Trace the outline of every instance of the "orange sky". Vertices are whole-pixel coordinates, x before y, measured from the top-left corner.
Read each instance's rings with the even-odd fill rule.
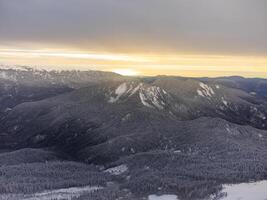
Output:
[[[223,76],[238,75],[248,77],[262,77],[267,78],[267,57],[250,56],[211,55],[185,54],[152,53],[148,54],[136,53],[126,53],[94,52],[60,49],[32,50],[0,48],[0,63],[5,64],[11,64],[37,66],[50,69],[71,69],[90,70],[88,69],[99,70],[112,71],[126,75],[165,75],[198,76]]]

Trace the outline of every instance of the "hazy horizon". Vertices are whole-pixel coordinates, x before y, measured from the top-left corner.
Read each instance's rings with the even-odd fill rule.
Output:
[[[123,76],[136,77],[149,77],[166,76],[170,76],[192,78],[213,78],[230,77],[234,77],[253,78],[262,78],[266,80],[267,76],[263,76],[261,77],[259,72],[259,76],[253,76],[254,72],[253,74],[241,75],[238,72],[234,73],[230,71],[229,72],[211,71],[201,71],[197,73],[194,73],[197,71],[188,71],[184,70],[175,72],[177,73],[166,74],[162,73],[154,74],[147,74],[149,75],[143,74],[138,74],[130,75],[127,73],[132,73],[132,71],[124,70],[124,68],[121,72],[120,70],[116,71],[117,70],[111,71],[107,70],[103,70],[96,68],[91,68],[89,67],[81,69],[77,67],[73,66],[73,68],[69,68],[67,69],[63,67],[65,66],[60,67],[46,66],[23,65],[15,65],[17,64],[12,65],[1,63],[0,64],[0,68],[7,69],[14,69],[18,68],[19,69],[24,67],[29,68],[27,67],[37,70],[58,71],[73,71],[71,70],[78,71],[93,71],[108,72],[112,72]]]

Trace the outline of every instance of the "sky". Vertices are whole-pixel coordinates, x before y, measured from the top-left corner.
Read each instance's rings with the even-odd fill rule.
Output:
[[[159,74],[193,76],[221,76],[238,75],[250,77],[267,77],[267,0],[261,0],[55,0],[0,0],[0,64],[27,65],[55,69],[106,70],[128,75],[155,75]]]

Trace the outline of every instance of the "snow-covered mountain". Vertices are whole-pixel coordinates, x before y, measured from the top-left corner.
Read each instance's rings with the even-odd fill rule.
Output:
[[[265,129],[266,127],[267,105],[264,97],[255,96],[242,90],[230,88],[223,85],[209,83],[204,83],[200,81],[192,79],[180,80],[179,78],[159,77],[154,81],[147,84],[145,81],[127,82],[119,83],[113,88],[109,88],[105,95],[109,103],[116,104],[132,105],[135,102],[145,107],[167,113],[177,119],[182,120],[194,119],[202,116],[219,117],[238,124],[249,124],[256,127]]]
[[[108,72],[92,71],[54,71],[40,70],[24,66],[8,66],[0,65],[0,116],[1,113],[11,109],[15,106],[21,103],[35,101],[47,98],[68,92],[78,88],[84,87],[89,85],[107,81],[117,81],[127,79],[117,74]]]
[[[221,84],[227,87],[229,87],[243,90],[253,95],[255,95],[267,97],[267,81],[266,79],[258,78],[251,78],[249,79],[237,76],[231,76],[233,77],[229,77],[209,78],[205,78],[199,79],[205,82],[219,84]]]
[[[20,104],[11,109],[7,110],[3,115],[1,123],[1,130],[5,130],[10,135],[19,133],[23,136],[23,140],[34,140],[34,138],[47,138],[47,129],[51,128],[50,132],[54,132],[55,136],[62,134],[59,127],[64,126],[75,126],[76,130],[83,130],[84,125],[91,124],[96,127],[111,123],[109,129],[115,131],[106,136],[111,137],[119,132],[114,130],[124,124],[128,124],[124,130],[131,129],[142,129],[142,125],[147,126],[151,117],[158,117],[158,123],[162,123],[160,118],[168,118],[178,122],[180,121],[191,120],[203,117],[221,118],[233,123],[244,125],[248,125],[262,129],[266,129],[267,104],[264,98],[256,97],[242,90],[230,88],[223,85],[205,83],[195,79],[191,79],[167,77],[157,77],[152,80],[140,79],[103,82],[67,92],[47,99]],[[149,119],[140,119],[147,115]],[[24,134],[29,135],[28,139]]]
[[[203,199],[212,194],[217,194],[223,184],[254,180],[261,180],[266,178],[267,161],[267,101],[262,88],[254,87],[248,88],[246,82],[250,83],[252,79],[242,79],[242,84],[238,86],[239,81],[229,85],[220,79],[202,79],[164,76],[127,78],[111,73],[89,71],[85,72],[69,71],[62,72],[50,71],[41,71],[29,69],[2,69],[0,81],[0,149],[43,148],[53,151],[65,158],[101,166],[102,173],[111,173],[115,182],[119,182],[121,187],[132,195],[145,196],[159,192],[169,194],[176,193],[180,199]]]
[[[72,70],[68,71],[50,70],[41,70],[34,68],[23,66],[5,66],[1,65],[0,68],[0,79],[16,82],[19,84],[30,85],[37,85],[41,86],[46,85],[61,85],[66,86],[72,88],[79,88],[88,84],[95,83],[103,81],[114,81],[124,79],[126,79],[117,74],[111,72],[93,71],[80,71]]]

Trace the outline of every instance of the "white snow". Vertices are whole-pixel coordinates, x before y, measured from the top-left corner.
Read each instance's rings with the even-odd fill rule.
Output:
[[[167,194],[165,195],[160,195],[162,196],[154,195],[150,195],[148,196],[148,200],[178,200],[178,197],[175,195],[171,195]]]
[[[1,72],[0,74],[0,78],[3,79],[7,80],[16,81],[16,77],[13,75],[11,75],[5,72]]]
[[[139,96],[141,101],[144,106],[152,108],[154,107],[145,101],[147,101],[146,95],[145,97],[144,93],[140,92],[139,92]]]
[[[10,65],[2,65],[1,63],[0,68],[1,69],[8,70],[23,71],[29,71],[29,70],[34,68],[30,67],[32,68],[28,67],[27,67],[15,65],[8,66]]]
[[[165,97],[169,94],[167,92],[159,87],[155,86],[146,87],[143,83],[139,83],[138,85],[134,85],[134,81],[130,83],[123,83],[117,87],[115,91],[110,93],[108,96],[110,96],[108,102],[110,103],[114,103],[123,98],[125,99],[130,98],[130,97],[138,92],[139,93],[139,97],[143,105],[150,108],[164,109],[166,105],[165,101]],[[109,95],[112,94],[111,96]]]
[[[251,107],[252,110],[257,112],[258,111],[257,107]]]
[[[225,97],[222,97],[222,101],[225,106],[228,106],[228,102],[223,98]]]
[[[18,130],[19,126],[17,125],[16,124],[13,128],[13,130],[16,130],[14,131]]]
[[[9,107],[5,109],[4,112],[7,112],[12,111],[12,108],[9,108]]]
[[[108,169],[104,171],[106,172],[114,175],[120,175],[126,172],[127,170],[128,172],[128,167],[125,165],[121,165],[111,168]]]
[[[162,90],[164,94],[168,94],[167,93],[164,89]]]
[[[134,148],[132,148],[130,149],[131,153],[133,153],[134,155],[135,152]]]
[[[147,88],[142,87],[139,93],[140,101],[141,99],[142,104],[148,107],[153,108],[164,109],[165,103],[163,100],[165,95],[167,95],[167,92],[162,90],[162,89],[156,86],[152,86]]]
[[[266,119],[266,117],[263,113],[259,112],[258,114],[258,118],[259,117],[264,120]]]
[[[119,98],[110,97],[109,101],[107,102],[111,103],[115,103],[118,99]]]
[[[120,98],[124,96],[125,97],[130,97],[135,94],[135,93],[139,91],[143,84],[141,83],[136,86],[135,87],[133,82],[131,83],[123,83],[117,87],[114,93],[115,93],[115,97],[113,96],[110,97],[108,101],[109,103],[113,103],[117,102]]]
[[[129,113],[127,114],[121,119],[123,122],[129,120],[131,116],[131,114]]]
[[[110,103],[114,103],[119,100],[119,99],[127,90],[127,85],[126,83],[122,83],[122,84],[118,86],[119,87],[115,90],[115,94],[118,96],[114,97],[110,97],[109,101]]]
[[[228,133],[232,133],[232,130],[231,132],[230,127],[227,123],[226,125],[226,130]]]
[[[213,97],[211,96],[215,94],[215,93],[213,89],[209,86],[201,82],[200,81],[199,86],[203,89],[200,91],[201,90],[197,90],[199,96],[200,94],[200,96]]]
[[[174,152],[175,154],[182,153],[182,151],[180,150],[175,150]]]
[[[261,182],[250,183],[246,183],[230,185],[223,185],[223,188],[222,193],[226,193],[228,195],[226,196],[221,198],[220,200],[266,200],[267,198],[267,189],[266,191],[267,185],[267,181],[259,181]]]
[[[117,95],[121,95],[127,91],[127,87],[126,83],[121,84],[118,88],[117,88],[115,92]]]
[[[203,93],[201,92],[203,91],[197,90],[198,95],[204,97],[205,97]]]
[[[142,84],[142,83],[141,83],[133,89],[130,94],[131,97],[133,95],[141,88]]]
[[[118,87],[115,91],[115,94],[118,96],[114,99],[117,99],[114,101],[116,101],[127,91],[127,87],[126,83],[124,83],[119,86]]]
[[[228,102],[224,100],[223,99],[223,104],[227,106],[228,104]]]
[[[99,187],[95,187],[88,186],[84,187],[75,187],[62,189],[54,190],[50,190],[38,193],[36,193],[32,195],[25,196],[22,198],[19,199],[26,200],[37,200],[35,199],[42,200],[49,200],[54,199],[63,200],[70,200],[76,197],[76,198],[82,195],[83,193],[88,192],[92,192],[103,188]]]

